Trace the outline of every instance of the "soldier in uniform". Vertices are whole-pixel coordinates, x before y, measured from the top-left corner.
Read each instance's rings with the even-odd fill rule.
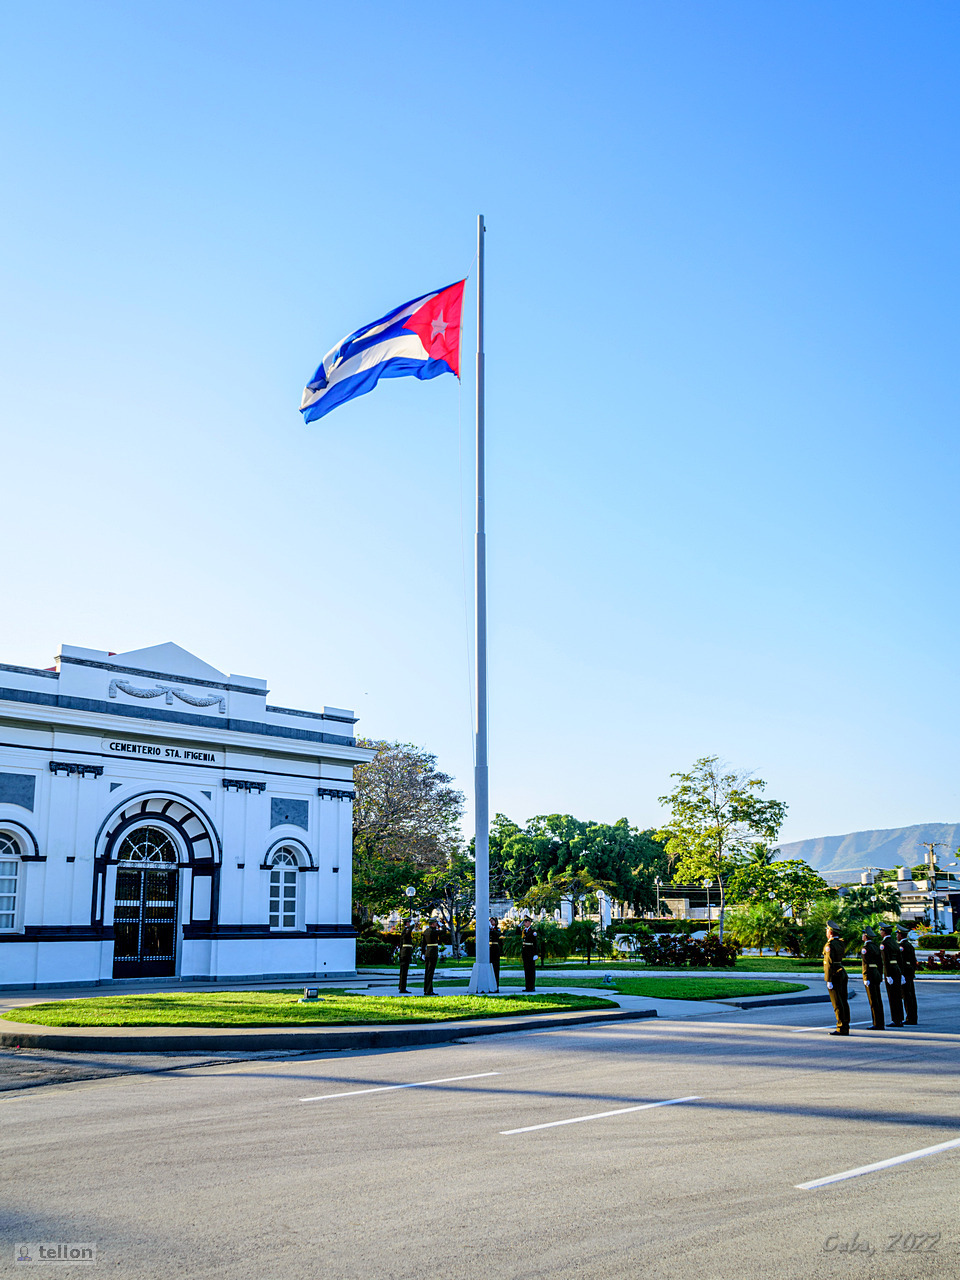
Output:
[[[490,960],[494,973],[498,991],[499,991],[500,969],[502,950],[502,941],[498,921],[492,915],[489,919],[489,948]]]
[[[440,933],[438,923],[435,918],[431,918],[423,932],[421,940],[425,958],[424,979],[423,992],[426,997],[435,995],[433,988],[433,978],[437,965]]]
[[[901,985],[902,999],[905,1012],[905,1025],[918,1025],[915,985],[915,975],[917,968],[916,952],[909,938],[909,930],[901,925],[898,929],[898,942],[900,954],[900,964],[902,980]]]
[[[864,944],[861,951],[862,974],[873,1022],[872,1030],[885,1030],[882,995],[883,977],[882,957],[873,928],[865,926],[862,935]]]
[[[400,957],[399,994],[410,994],[407,987],[408,974],[413,954],[413,935],[414,923],[411,918],[404,926],[401,934]]]
[[[899,950],[890,924],[882,924],[881,929],[881,941],[880,946],[883,962],[883,973],[890,1013],[890,1021],[893,1026],[899,1027],[903,1026],[903,1009],[901,993],[901,973],[899,963]]]
[[[850,1013],[847,996],[848,974],[842,963],[845,952],[840,926],[831,920],[827,926],[827,940],[823,950],[824,974],[832,1005],[836,1016],[837,1028],[829,1035],[849,1036]]]
[[[531,918],[528,914],[523,918],[521,934],[521,950],[526,992],[531,992],[535,991],[536,967],[536,959],[538,943],[537,933]]]

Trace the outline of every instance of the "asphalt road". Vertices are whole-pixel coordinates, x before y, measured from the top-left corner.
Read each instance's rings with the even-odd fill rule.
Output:
[[[960,981],[921,984],[921,1028],[829,1038],[829,1006],[814,1005],[501,1036],[440,1047],[201,1067],[24,1089],[0,1097],[0,1140],[4,1186],[0,1274],[24,1269],[14,1261],[19,1244],[96,1242],[97,1266],[58,1265],[56,1274],[297,1280],[302,1276],[337,1280],[669,1277],[674,1280],[948,1279],[960,1276],[960,1100],[955,1083],[960,1031]],[[951,1142],[957,1146],[822,1185],[807,1184]],[[854,1022],[865,1016],[863,996],[854,1001]]]

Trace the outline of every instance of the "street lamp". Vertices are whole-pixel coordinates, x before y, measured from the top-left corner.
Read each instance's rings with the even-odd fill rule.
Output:
[[[660,889],[662,882],[660,877],[656,875],[655,880],[657,900],[657,918],[659,919],[661,914],[660,897]]]
[[[408,899],[410,914],[410,920],[411,926],[413,921],[413,900],[416,894],[416,888],[413,886],[407,886],[404,892]]]
[[[710,891],[714,882],[712,878],[704,880],[703,882],[707,891],[707,909],[708,933],[712,923],[711,910]]]

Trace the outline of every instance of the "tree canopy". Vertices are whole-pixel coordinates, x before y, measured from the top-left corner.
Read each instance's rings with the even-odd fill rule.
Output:
[[[763,798],[765,782],[744,772],[725,771],[717,756],[700,757],[689,772],[670,774],[678,781],[672,792],[659,798],[670,810],[670,820],[656,835],[664,844],[676,878],[697,882],[709,878],[719,882],[721,900],[719,922],[719,935],[722,941],[725,906],[724,879],[749,856],[751,845],[759,840],[767,844],[775,841],[788,807],[782,802]]]
[[[353,818],[354,897],[358,915],[383,914],[406,904],[404,889],[407,884],[420,885],[428,872],[447,868],[463,846],[459,824],[464,808],[464,795],[450,785],[454,779],[437,768],[435,755],[411,744],[360,739],[358,744],[376,751],[373,760],[354,767],[355,796]]]
[[[663,849],[652,831],[640,831],[623,818],[612,824],[578,819],[568,814],[539,815],[529,819],[524,828],[502,814],[497,814],[490,827],[491,879],[504,894],[517,900],[526,898],[535,885],[546,885],[560,876],[587,876],[617,899],[643,910],[655,901],[654,876],[666,874],[667,862]]]

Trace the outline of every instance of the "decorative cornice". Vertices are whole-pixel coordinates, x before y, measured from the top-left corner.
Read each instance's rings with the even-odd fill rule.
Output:
[[[59,679],[58,672],[44,669],[37,669],[8,664],[0,664],[0,671],[6,671],[14,673],[51,679],[55,680]]]
[[[222,696],[199,697],[185,692],[182,688],[166,685],[158,685],[152,688],[135,686],[123,680],[112,679],[107,693],[110,698],[116,698],[118,688],[128,695],[142,699],[151,699],[165,695],[166,704],[172,706],[174,697],[194,707],[203,708],[218,704],[219,714],[226,714],[226,699]]]
[[[213,728],[219,730],[308,743],[327,744],[356,748],[355,738],[280,725],[230,718],[223,722],[213,716],[193,715],[183,712],[162,710],[158,708],[110,702],[106,700],[74,697],[66,695],[5,687],[0,689],[0,700],[32,705],[151,721]]]
[[[354,794],[352,791],[343,789],[318,787],[318,795],[323,799],[343,801],[341,800],[353,800]]]
[[[222,778],[222,787],[227,790],[234,788],[239,792],[263,792],[266,788],[266,783],[258,781],[245,780],[241,779]]]
[[[267,690],[179,675],[175,673],[151,671],[125,667],[114,664],[60,655],[59,663],[98,669],[157,680],[175,680],[186,684],[248,694],[266,698]],[[42,672],[31,672],[31,674],[45,674]]]
[[[62,772],[68,775],[78,775],[82,777],[89,775],[97,777],[103,776],[105,766],[73,762],[49,761],[49,771],[55,775]]]
[[[326,720],[349,724],[354,724],[358,722],[356,717],[345,716],[327,713],[321,713],[268,705],[264,709],[269,712],[308,718]]]

